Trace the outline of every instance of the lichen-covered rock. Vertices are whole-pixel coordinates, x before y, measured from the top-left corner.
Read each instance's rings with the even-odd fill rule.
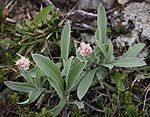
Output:
[[[127,44],[130,48],[135,42],[139,42],[139,38],[138,33],[137,31],[132,31],[130,36],[126,36],[122,35],[116,38],[114,41],[115,42],[117,47],[125,47]]]
[[[150,40],[150,4],[147,4],[144,2],[140,3],[131,3],[124,9],[123,14],[124,12],[125,21],[128,22],[130,20],[132,20],[135,26],[135,29],[133,30],[141,32],[141,36],[145,38],[146,39]]]

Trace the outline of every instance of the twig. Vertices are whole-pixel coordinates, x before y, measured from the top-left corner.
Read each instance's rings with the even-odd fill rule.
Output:
[[[145,99],[144,100],[143,110],[144,112],[146,101],[148,100],[146,100],[148,92],[150,91],[150,84],[149,84],[146,89]]]
[[[67,15],[68,17],[72,15],[80,15],[86,17],[90,19],[95,19],[97,16],[97,14],[90,13],[82,10],[76,10],[72,12],[69,12]]]
[[[105,94],[101,94],[99,95],[91,101],[89,102],[91,103],[96,101],[99,100],[100,97],[104,96],[108,97],[109,96]]]
[[[15,1],[13,0],[9,2],[8,5],[6,5],[5,9],[9,9],[7,8]]]
[[[103,112],[104,114],[104,111],[99,109],[95,108],[89,104],[85,102],[84,102],[87,106],[94,110],[98,112]]]
[[[68,15],[66,15],[66,17],[57,25],[60,27],[68,17]],[[78,1],[72,9],[71,9],[69,13],[66,14],[68,14],[72,12],[77,6],[79,3]]]

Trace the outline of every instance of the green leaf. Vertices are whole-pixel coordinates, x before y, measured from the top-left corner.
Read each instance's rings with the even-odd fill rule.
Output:
[[[19,104],[29,104],[35,101],[41,94],[43,90],[44,89],[40,89],[36,90],[33,90],[29,93],[28,98],[26,101],[18,103]]]
[[[67,78],[66,79],[67,84],[65,85],[67,85],[67,89],[70,90],[71,90],[72,87],[74,87],[75,83],[77,80],[79,76],[82,72],[85,67],[86,63],[85,61],[82,61],[80,62],[74,66],[73,67],[70,71]]]
[[[71,34],[70,24],[71,23],[67,22],[64,27],[62,32],[61,39],[61,58],[66,61],[68,58],[69,53],[70,39],[70,32]]]
[[[101,80],[105,80],[104,79],[108,74],[108,72],[106,68],[102,67],[100,67],[96,74],[97,77],[99,81]]]
[[[52,78],[48,77],[48,80],[49,82],[54,88],[57,92],[60,98],[62,98],[64,95],[64,89],[61,89],[61,88],[57,81],[53,80]]]
[[[75,83],[74,87],[72,89],[73,91],[77,89],[79,84],[81,80],[82,79],[87,75],[88,71],[83,71],[79,76],[76,82]]]
[[[31,92],[31,91],[36,89],[34,86],[29,83],[16,82],[10,81],[5,81],[4,84],[11,89],[16,91],[28,93]]]
[[[101,41],[102,43],[106,43],[106,39],[107,25],[107,21],[105,9],[101,3],[98,8],[98,13],[97,22],[98,30],[100,31]]]
[[[145,44],[141,43],[140,43],[138,44],[137,44],[129,48],[129,50],[122,56],[125,57],[136,57],[140,51],[144,48]]]
[[[60,89],[56,89],[57,88],[53,85],[55,89],[57,90],[55,91],[61,90],[59,91],[63,93],[64,91],[64,82],[61,76],[61,73],[57,66],[56,67],[55,63],[52,62],[49,58],[39,54],[33,54],[32,56],[34,61],[41,70],[42,71],[44,72],[46,76],[53,80],[54,82],[58,84],[59,88]]]
[[[70,69],[72,61],[74,57],[73,56],[71,57],[66,61],[64,67],[65,75],[67,78],[70,70]]]
[[[42,71],[38,68],[37,67],[36,75],[35,80],[34,78],[35,82],[39,85],[37,86],[42,86],[42,77],[45,76],[44,72]]]
[[[94,77],[95,74],[98,69],[96,69],[98,68],[94,69],[88,72],[88,74],[83,78],[79,84],[77,91],[77,95],[80,100],[82,99],[87,92],[93,81]]]
[[[109,64],[102,64],[103,66],[109,68],[110,71],[114,66],[115,65]]]
[[[99,43],[103,44],[102,43],[102,40],[101,33],[99,29],[97,29],[95,33],[96,39],[98,42]]]
[[[66,103],[66,99],[67,101],[66,97],[64,97],[60,100],[59,104],[52,109],[50,110],[53,114],[52,117],[56,117],[62,110],[64,107]]]
[[[99,48],[102,52],[107,61],[109,60],[109,58],[107,54],[107,50],[106,50],[105,46],[98,41],[96,39],[96,42]]]
[[[131,57],[124,57],[126,58],[122,58],[118,60],[113,61],[111,64],[115,66],[122,67],[138,67],[146,65],[146,63],[140,59],[139,58]]]
[[[84,108],[84,103],[81,101],[74,100],[76,101],[70,103],[73,104],[77,105],[78,109],[80,109]]]
[[[50,5],[46,7],[41,10],[36,16],[34,20],[34,22],[36,26],[44,21],[48,15],[50,11],[52,6]]]
[[[26,81],[33,84],[33,80],[28,71],[21,68],[19,68],[19,70],[20,74],[24,77]]]
[[[108,50],[108,55],[107,53],[109,60],[109,61],[113,61],[114,60],[113,53],[113,45],[110,40],[110,43],[107,45],[109,45]]]
[[[124,91],[125,89],[125,87],[123,83],[123,79],[125,79],[127,75],[126,72],[122,72],[121,74],[118,72],[116,72],[114,78],[118,91]]]
[[[30,76],[33,78],[37,77],[36,76],[36,73],[38,68],[36,67],[34,68],[32,68],[29,72]]]

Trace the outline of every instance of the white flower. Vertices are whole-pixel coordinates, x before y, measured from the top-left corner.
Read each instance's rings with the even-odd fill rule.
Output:
[[[25,58],[26,57],[21,56],[21,58],[15,62],[17,66],[26,70],[29,69],[30,63],[29,59]]]
[[[83,41],[80,45],[80,46],[77,50],[82,56],[86,56],[90,55],[93,51],[92,48],[91,48],[89,43],[87,44],[86,45]]]

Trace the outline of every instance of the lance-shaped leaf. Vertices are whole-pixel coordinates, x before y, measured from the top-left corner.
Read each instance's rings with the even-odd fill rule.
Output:
[[[127,57],[123,58],[113,61],[111,64],[115,66],[122,67],[138,67],[146,65],[146,63],[140,59],[139,58],[131,57]]]
[[[31,92],[31,91],[36,89],[34,86],[29,83],[25,82],[27,83],[17,82],[9,81],[5,81],[4,84],[11,89],[16,91],[28,93]]]
[[[61,88],[57,81],[52,79],[52,78],[49,77],[48,80],[49,82],[54,88],[57,92],[60,98],[63,98],[64,94],[64,92]]]
[[[28,71],[21,68],[19,68],[19,70],[20,74],[24,77],[27,82],[32,83],[33,83],[33,81],[32,77],[31,77],[29,72]]]
[[[68,59],[69,51],[70,39],[70,35],[71,29],[70,28],[70,24],[71,23],[67,22],[64,27],[62,32],[61,39],[61,58],[66,61]]]
[[[29,104],[35,101],[41,94],[43,90],[44,89],[37,89],[39,90],[35,89],[37,90],[33,90],[29,93],[28,98],[26,101],[18,103],[19,104]]]
[[[113,51],[113,44],[110,42],[108,45],[108,55],[107,53],[109,60],[109,61],[113,61],[114,60]]]
[[[85,108],[84,107],[84,103],[81,101],[74,100],[76,101],[69,103],[71,104],[75,104],[78,108],[79,109]]]
[[[55,89],[57,90],[55,91],[61,90],[59,91],[64,92],[64,82],[61,76],[61,73],[57,66],[56,67],[55,63],[52,62],[49,58],[42,55],[37,54],[33,54],[32,56],[34,61],[41,70],[42,71],[44,72],[46,76],[50,78],[56,83],[58,83],[59,89],[56,89],[57,88],[53,85]]]
[[[54,108],[50,110],[53,114],[52,117],[56,117],[62,110],[64,107],[66,103],[66,99],[67,101],[66,97],[65,97],[61,98],[61,99],[58,105],[54,107]]]
[[[98,13],[97,22],[98,30],[100,31],[97,32],[100,37],[99,39],[101,40],[99,40],[100,42],[101,43],[106,43],[106,39],[107,25],[107,21],[105,9],[101,3],[98,8]]]
[[[108,54],[106,49],[104,45],[97,40],[96,41],[96,42],[99,48],[102,52],[107,61],[109,60]]]
[[[83,78],[79,84],[77,91],[77,95],[80,100],[82,99],[82,98],[87,92],[93,81],[94,77],[95,74],[98,69],[96,69],[98,68],[94,69],[88,72],[86,76]]]
[[[73,60],[73,56],[71,57],[65,62],[64,67],[64,73],[67,78],[70,70],[70,68]]]
[[[82,61],[80,62],[74,66],[72,66],[74,67],[70,69],[72,70],[70,70],[67,78],[66,79],[67,84],[65,85],[67,85],[67,89],[70,90],[72,89],[70,88],[73,88],[75,84],[75,83],[79,77],[79,76],[82,72],[85,67],[86,63],[85,61]]]
[[[140,43],[138,44],[137,44],[129,48],[129,50],[122,56],[125,57],[136,57],[140,51],[144,48],[145,44],[141,43]]]

